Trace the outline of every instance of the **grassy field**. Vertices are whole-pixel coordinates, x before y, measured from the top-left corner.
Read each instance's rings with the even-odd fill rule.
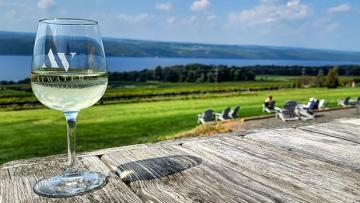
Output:
[[[260,75],[256,77],[256,81],[238,82],[206,83],[175,83],[153,82],[112,82],[110,83],[106,92],[101,101],[101,103],[120,103],[135,102],[167,100],[179,99],[179,97],[195,98],[203,98],[205,93],[206,94],[230,93],[251,90],[264,90],[290,88],[294,87],[297,76]],[[39,102],[32,93],[30,85],[9,85],[5,86],[0,86],[0,110],[26,109],[35,107],[36,108],[39,106]],[[354,77],[342,76],[340,79],[343,84],[354,79]],[[215,95],[210,95],[211,97]]]
[[[81,111],[78,120],[78,151],[86,151],[117,146],[150,142],[172,137],[178,133],[192,129],[197,125],[196,121],[197,115],[206,109],[211,108],[219,112],[228,106],[240,105],[240,117],[261,115],[261,105],[265,96],[272,94],[278,105],[289,99],[294,99],[303,102],[307,101],[309,97],[315,96],[320,99],[325,98],[332,106],[336,105],[337,100],[349,96],[355,97],[360,96],[360,88],[341,88],[335,89],[311,88],[309,89],[284,89],[272,91],[242,92],[231,94],[220,94],[207,97],[182,99],[177,98],[167,101],[139,102],[118,104],[98,105]],[[16,111],[0,111],[0,164],[11,160],[62,153],[66,153],[66,135],[65,120],[63,114],[57,111],[43,108],[39,109]]]

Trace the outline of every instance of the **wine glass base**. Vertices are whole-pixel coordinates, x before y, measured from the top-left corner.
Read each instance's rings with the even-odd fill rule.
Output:
[[[45,179],[40,180],[34,187],[34,192],[41,196],[50,197],[69,197],[89,192],[100,188],[107,184],[107,177],[99,172],[93,172],[85,171],[69,175],[70,174],[63,174],[52,177]]]

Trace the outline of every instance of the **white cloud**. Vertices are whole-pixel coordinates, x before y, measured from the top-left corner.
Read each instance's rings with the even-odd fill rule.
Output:
[[[165,2],[167,3],[159,3],[155,5],[155,9],[165,11],[170,11],[172,8],[172,4],[169,2]]]
[[[55,4],[55,0],[39,0],[37,4],[38,8],[42,10],[45,10],[51,6]]]
[[[306,18],[310,13],[310,9],[308,5],[302,4],[300,0],[289,0],[284,3],[280,1],[274,0],[262,0],[259,5],[247,10],[244,10],[238,13],[230,13],[228,16],[228,22],[231,24],[241,23],[245,25],[252,25],[271,24],[281,22],[300,20]]]
[[[332,7],[328,8],[327,11],[328,12],[332,13],[337,12],[346,12],[351,10],[352,8],[350,4],[339,4],[339,5]]]
[[[151,18],[154,18],[152,17],[154,16],[147,13],[143,13],[135,15],[120,14],[116,16],[117,19],[124,22],[129,23],[136,23],[143,22]]]
[[[176,22],[176,17],[172,16],[168,18],[167,21],[168,24],[175,24]]]
[[[192,4],[190,8],[192,8],[190,9],[194,11],[199,10],[203,10],[207,8],[210,4],[208,0],[195,0]]]

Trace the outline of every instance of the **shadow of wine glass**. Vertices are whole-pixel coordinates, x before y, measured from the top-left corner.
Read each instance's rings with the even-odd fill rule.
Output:
[[[202,159],[194,156],[186,155],[174,155],[170,156],[167,156],[147,159],[135,161],[123,164],[117,167],[117,173],[126,184],[128,184],[135,181],[156,179],[167,176],[189,169],[198,165],[202,163]]]

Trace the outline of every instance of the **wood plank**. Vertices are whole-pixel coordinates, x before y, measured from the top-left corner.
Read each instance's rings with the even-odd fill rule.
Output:
[[[249,139],[260,141],[266,143],[298,153],[310,155],[320,160],[328,162],[337,165],[350,168],[351,169],[360,172],[360,145],[356,143],[342,139],[312,132],[308,132],[303,130],[290,128],[284,129],[266,130],[246,136]]]
[[[89,152],[82,152],[77,154],[78,157],[95,156],[102,156],[103,154],[110,153],[115,151],[119,152],[120,151],[125,151],[133,149],[142,148],[144,148],[152,144],[135,144],[137,145],[132,145],[117,147],[102,149]]]
[[[110,171],[110,169],[96,156],[81,158],[78,163],[80,168],[86,170],[99,171],[109,176],[109,181],[106,186],[98,190],[83,195],[67,198],[47,198],[39,196],[33,192],[33,187],[36,182],[43,178],[59,173],[62,169],[66,159],[63,157],[56,159],[52,158],[44,158],[32,160],[26,160],[22,162],[13,162],[17,165],[12,165],[8,164],[1,167],[0,172],[0,203],[37,202],[114,202],[142,202],[120,179],[120,178]]]
[[[314,132],[334,137],[340,138],[345,140],[354,142],[358,144],[360,144],[360,119],[349,119],[347,120],[343,119],[339,119],[341,120],[337,120],[330,122],[312,125],[300,127],[299,129],[301,129],[307,131]]]
[[[165,145],[158,145],[144,149],[134,150],[122,153],[113,153],[104,155],[102,158],[112,169],[117,171],[118,174],[144,202],[275,202],[281,199],[292,200],[292,195],[285,195],[281,198],[277,191],[266,187],[256,182],[245,176],[240,176],[232,170],[224,168],[208,159],[203,159]]]
[[[352,124],[356,126],[360,126],[360,119],[356,118],[347,118],[345,119],[338,119],[334,121],[337,122],[350,124]]]
[[[270,188],[272,188],[279,193],[293,195],[294,199],[290,201],[311,202],[353,202],[360,201],[360,174],[350,170],[339,167],[314,159],[309,156],[303,156],[274,148],[273,146],[264,144],[253,140],[245,139],[238,137],[223,137],[216,141],[211,141],[207,142],[181,145],[203,158],[205,157],[216,162],[225,168],[229,168],[238,172],[242,175],[246,176]]]
[[[146,149],[139,149],[121,153],[113,153],[104,155],[102,159],[122,178],[143,201],[162,202],[191,202],[195,201],[210,202],[305,202],[352,202],[360,195],[359,184],[360,174],[308,157],[298,155],[281,150],[269,145],[250,140],[235,140],[240,138],[232,138],[228,136],[220,137],[213,137],[208,140],[181,143],[181,145],[169,145],[153,146]],[[200,158],[202,163],[197,164],[196,160]]]

